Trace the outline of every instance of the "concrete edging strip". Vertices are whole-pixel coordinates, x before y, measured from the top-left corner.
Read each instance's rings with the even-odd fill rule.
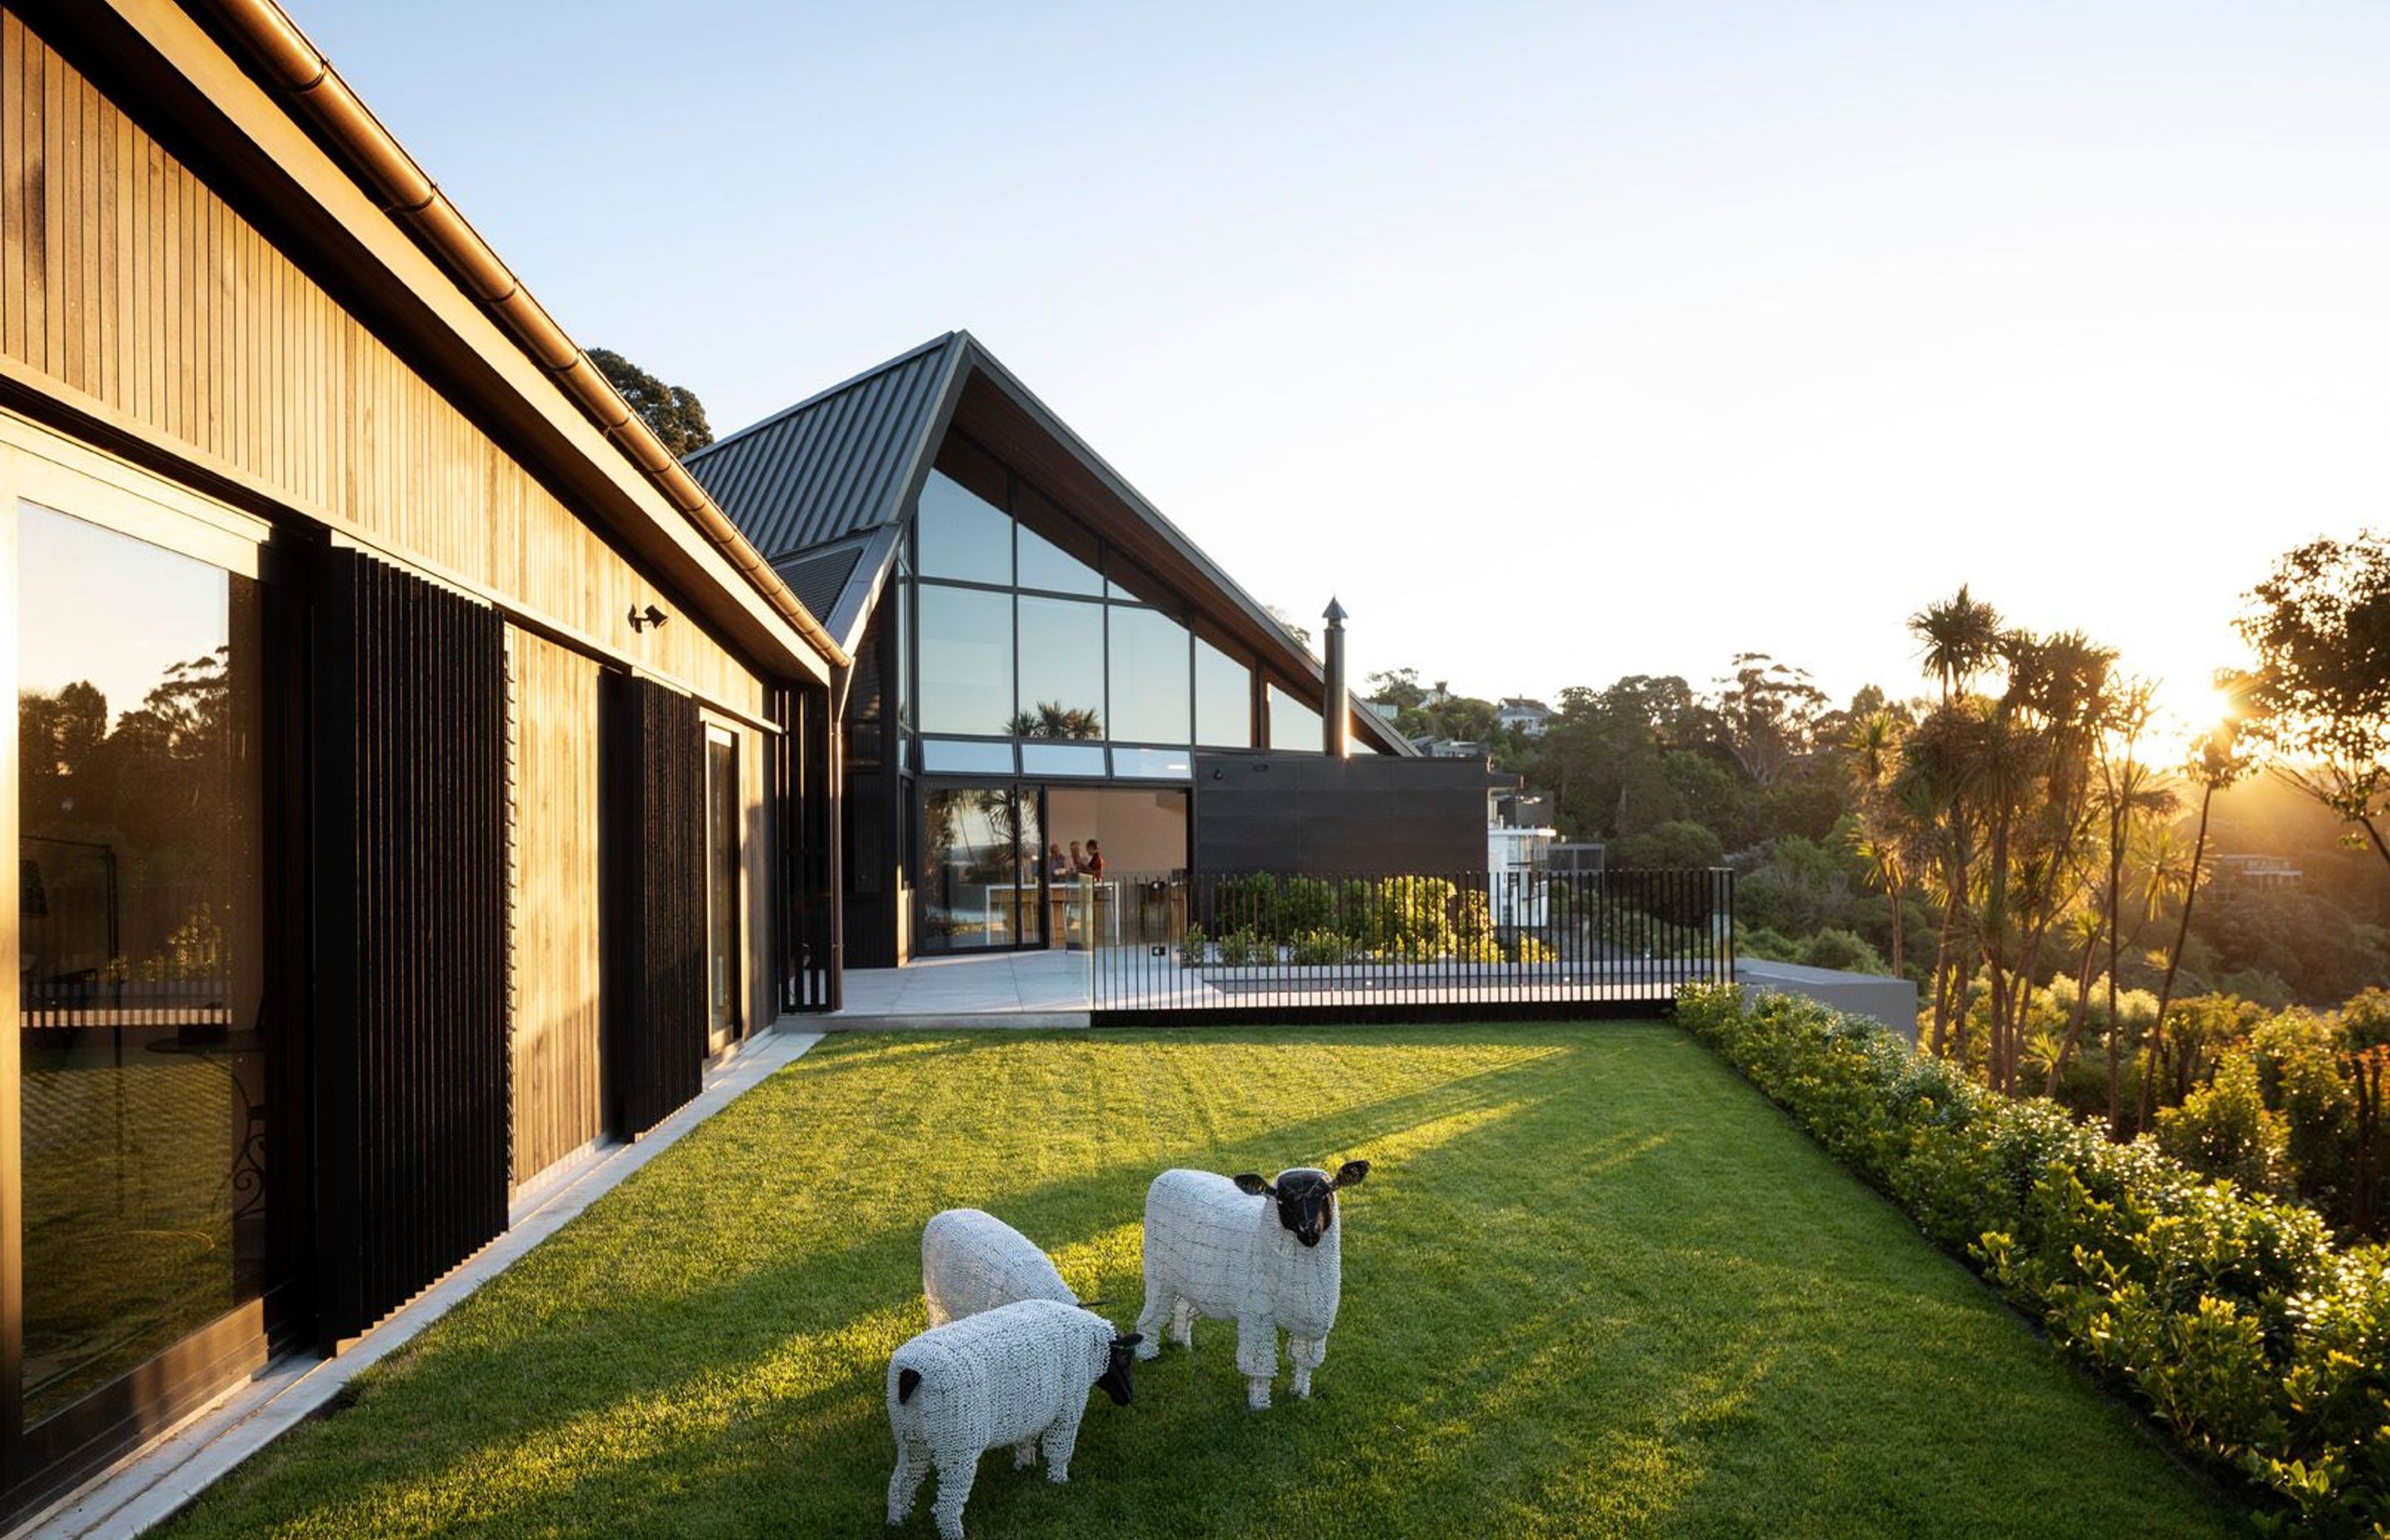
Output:
[[[823,1033],[777,1024],[707,1072],[701,1093],[636,1142],[601,1148],[519,1196],[508,1229],[356,1341],[347,1352],[329,1359],[300,1358],[270,1367],[9,1531],[4,1540],[130,1540],[173,1519],[205,1489],[287,1431],[328,1406],[356,1374],[394,1352],[697,1126],[820,1042]]]

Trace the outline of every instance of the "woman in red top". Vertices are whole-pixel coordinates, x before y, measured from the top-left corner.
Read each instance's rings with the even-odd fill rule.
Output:
[[[1090,839],[1086,843],[1086,859],[1083,869],[1086,875],[1100,880],[1105,875],[1105,863],[1097,841]]]

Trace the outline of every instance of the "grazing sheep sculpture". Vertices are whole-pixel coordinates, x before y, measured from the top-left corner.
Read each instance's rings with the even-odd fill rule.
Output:
[[[934,1327],[1022,1300],[1043,1299],[1074,1306],[1081,1303],[1044,1251],[1014,1227],[976,1208],[944,1211],[930,1220],[922,1235],[922,1280],[930,1324]]]
[[[1232,1178],[1188,1170],[1166,1170],[1150,1184],[1146,1205],[1144,1241],[1145,1303],[1137,1323],[1142,1358],[1158,1356],[1164,1320],[1171,1339],[1190,1349],[1192,1318],[1234,1320],[1238,1326],[1237,1365],[1248,1380],[1250,1407],[1267,1409],[1278,1363],[1278,1330],[1286,1330],[1295,1394],[1307,1398],[1339,1307],[1341,1289],[1340,1227],[1336,1222],[1335,1190],[1358,1185],[1370,1171],[1369,1161],[1347,1161],[1334,1175],[1314,1168],[1288,1169],[1272,1183],[1252,1173]]]
[[[1110,1322],[1075,1305],[1034,1299],[1007,1304],[928,1329],[893,1354],[886,1374],[886,1405],[898,1455],[888,1495],[888,1523],[901,1524],[932,1466],[938,1474],[938,1493],[932,1508],[942,1540],[961,1540],[961,1518],[982,1454],[1009,1444],[1019,1469],[1034,1465],[1042,1441],[1049,1482],[1063,1484],[1090,1387],[1102,1388],[1117,1405],[1131,1402],[1131,1352],[1141,1339],[1117,1336]]]

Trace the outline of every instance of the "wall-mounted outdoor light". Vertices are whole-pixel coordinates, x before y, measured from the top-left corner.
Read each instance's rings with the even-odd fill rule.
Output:
[[[671,617],[651,603],[643,611],[635,605],[629,612],[629,622],[636,633],[649,629],[660,629]]]

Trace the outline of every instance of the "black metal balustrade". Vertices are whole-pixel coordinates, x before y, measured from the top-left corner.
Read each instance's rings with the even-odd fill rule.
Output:
[[[1123,875],[1068,890],[1072,942],[1088,952],[1095,1020],[1118,1025],[1201,1019],[1421,1020],[1493,1015],[1642,1016],[1667,1009],[1684,987],[1733,982],[1733,873],[1724,869],[1583,872],[1466,872],[1383,877],[1258,874]]]

